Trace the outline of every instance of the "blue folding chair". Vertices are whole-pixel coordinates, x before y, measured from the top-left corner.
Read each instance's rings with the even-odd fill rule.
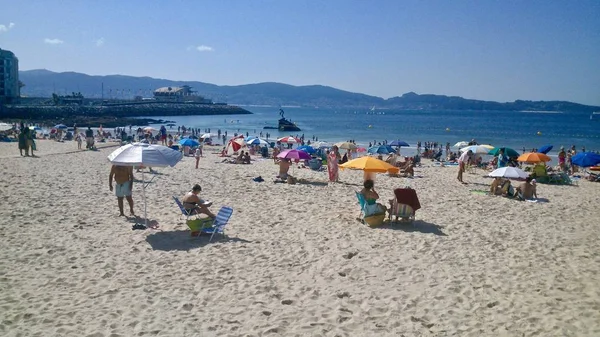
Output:
[[[181,202],[177,197],[173,196],[174,201],[175,201],[179,208],[182,214],[180,214],[186,217],[186,221],[190,219],[190,217],[196,216],[195,217],[199,216],[191,211],[186,210]]]
[[[365,210],[366,202],[366,201],[363,195],[359,192],[355,192],[357,197],[360,208],[359,218],[361,222],[364,222],[364,218],[366,214]]]
[[[201,229],[201,231],[206,234],[212,234],[209,240],[210,243],[216,233],[220,233],[225,236],[224,230],[233,212],[232,208],[227,206],[223,206],[218,212],[216,217],[213,222],[211,227]]]

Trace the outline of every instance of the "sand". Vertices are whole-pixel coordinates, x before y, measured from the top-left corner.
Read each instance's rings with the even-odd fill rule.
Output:
[[[362,171],[340,171],[341,183],[328,184],[326,173],[294,168],[293,175],[310,183],[292,185],[272,183],[278,168],[271,160],[256,160],[250,165],[224,164],[208,147],[197,171],[192,157],[185,157],[175,168],[157,168],[158,174],[147,188],[148,220],[159,229],[131,230],[135,219],[119,217],[116,199],[108,187],[109,164],[106,158],[117,146],[109,142],[97,151],[77,151],[75,142],[38,141],[38,158],[19,157],[16,143],[0,143],[0,232],[0,335],[7,336],[450,336],[600,336],[599,184],[580,180],[577,186],[538,185],[538,195],[547,202],[531,203],[471,193],[486,188],[490,182],[482,170],[465,176],[466,186],[455,181],[456,167],[421,167],[409,184],[416,189],[423,208],[417,212],[415,226],[370,228],[356,221],[359,211],[354,192],[361,189]],[[202,184],[202,197],[214,201],[213,211],[226,204],[235,208],[225,238],[209,243],[207,238],[192,238],[171,196],[181,197],[196,183]],[[376,188],[384,201],[393,197],[392,188],[404,186],[406,179],[377,175]],[[142,216],[141,183],[134,186],[135,212]],[[251,181],[260,174],[266,182]]]

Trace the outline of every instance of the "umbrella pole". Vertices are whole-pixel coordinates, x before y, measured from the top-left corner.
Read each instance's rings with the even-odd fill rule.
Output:
[[[147,210],[145,192],[145,185],[144,172],[142,168],[142,179],[143,195],[144,209],[144,213],[145,227],[149,227],[147,225]]]

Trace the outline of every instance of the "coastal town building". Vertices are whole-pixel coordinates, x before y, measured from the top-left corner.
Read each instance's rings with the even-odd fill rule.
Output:
[[[159,88],[154,91],[154,98],[158,101],[172,101],[201,103],[205,103],[209,104],[213,102],[212,101],[201,96],[196,94],[196,91],[192,90],[190,86],[185,85],[180,87],[165,87]]]
[[[0,49],[0,103],[5,102],[12,102],[20,97],[20,84],[18,76],[18,60],[14,53],[7,50]]]

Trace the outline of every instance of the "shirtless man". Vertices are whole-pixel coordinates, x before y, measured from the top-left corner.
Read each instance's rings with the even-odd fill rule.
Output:
[[[537,197],[536,189],[534,185],[532,185],[532,179],[531,177],[527,177],[525,182],[519,185],[517,188],[518,193],[520,198],[526,200],[532,199]]]
[[[123,198],[126,198],[130,207],[130,215],[135,216],[133,208],[132,190],[133,182],[133,166],[127,166],[113,165],[110,172],[109,177],[109,185],[110,191],[113,191],[113,176],[116,183],[116,188],[115,193],[117,197],[120,216],[124,216],[123,203]]]
[[[207,203],[200,199],[198,195],[202,190],[200,185],[198,184],[193,186],[192,190],[185,195],[182,200],[182,203],[186,211],[190,214],[198,214],[202,213],[208,215],[209,217],[214,219],[216,216],[207,208],[213,203]]]
[[[286,180],[288,176],[288,172],[291,165],[291,161],[288,159],[283,158],[283,159],[280,160],[279,165],[279,178],[285,180]]]

